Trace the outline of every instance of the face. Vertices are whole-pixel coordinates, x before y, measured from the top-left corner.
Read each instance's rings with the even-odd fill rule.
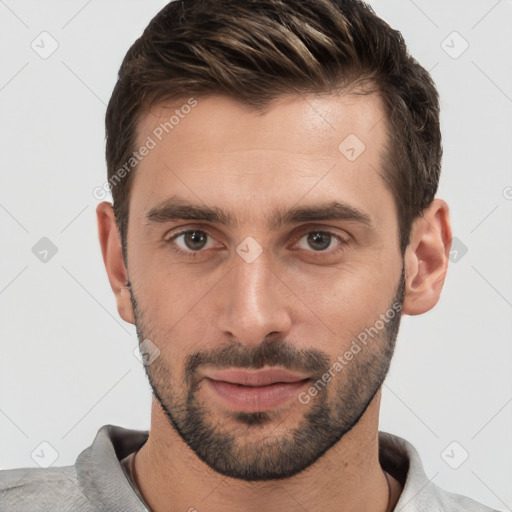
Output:
[[[131,286],[131,302],[139,340],[160,355],[145,368],[154,393],[172,426],[199,458],[219,473],[248,481],[290,477],[311,465],[357,424],[381,386],[389,367],[399,323],[404,290],[404,273],[394,201],[380,174],[386,137],[383,109],[378,95],[282,96],[263,115],[225,97],[196,98],[194,108],[186,108],[187,100],[168,108],[158,107],[140,121],[138,137],[141,146],[151,139],[156,143],[138,165],[130,196],[127,269]],[[161,127],[177,109],[177,115],[168,134]]]

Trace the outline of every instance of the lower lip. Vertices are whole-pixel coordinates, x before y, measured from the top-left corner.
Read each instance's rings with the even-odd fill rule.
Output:
[[[282,382],[264,386],[253,387],[234,384],[223,381],[218,381],[207,378],[205,380],[211,390],[230,408],[238,411],[249,412],[260,412],[278,407],[293,398],[296,398],[301,389],[308,383],[309,379],[296,382],[292,382],[286,383]]]

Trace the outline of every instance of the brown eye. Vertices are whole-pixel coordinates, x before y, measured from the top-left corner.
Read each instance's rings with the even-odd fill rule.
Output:
[[[170,238],[170,241],[178,245],[180,251],[187,253],[196,252],[212,246],[210,235],[204,231],[200,230],[187,230],[179,233]]]
[[[323,250],[327,249],[330,245],[332,239],[332,235],[328,233],[318,232],[315,232],[308,234],[307,241],[309,246],[315,250]]]
[[[206,233],[199,231],[192,231],[184,234],[184,242],[187,247],[191,250],[199,250],[203,248],[206,244],[208,235]]]
[[[304,249],[311,250],[318,252],[322,252],[333,247],[335,247],[343,243],[343,241],[339,236],[329,232],[325,231],[311,231],[300,238],[298,243],[300,248]],[[301,243],[304,239],[305,245],[303,244],[301,247]]]

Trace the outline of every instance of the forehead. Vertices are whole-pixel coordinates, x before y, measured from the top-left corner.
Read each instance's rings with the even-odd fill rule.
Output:
[[[204,97],[185,97],[156,105],[141,115],[137,129],[138,144],[143,144],[146,137],[151,136],[157,143],[180,144],[180,150],[198,151],[218,150],[221,145],[227,150],[248,149],[250,145],[282,150],[297,150],[297,144],[305,150],[322,142],[330,147],[338,140],[343,140],[344,135],[353,134],[369,143],[368,135],[377,143],[385,131],[385,116],[382,101],[378,93],[365,94],[353,92],[345,94],[283,95],[270,102],[263,110],[257,110],[227,96],[219,95]]]
[[[264,209],[276,202],[293,204],[301,198],[335,200],[340,196],[351,196],[352,204],[371,198],[371,192],[386,191],[381,176],[381,157],[388,137],[382,101],[377,94],[345,94],[338,95],[281,96],[271,103],[265,111],[257,111],[225,96],[184,98],[156,106],[142,117],[138,126],[137,148],[152,147],[138,164],[132,186],[132,197],[139,216],[171,195],[179,194],[194,203],[212,204],[212,197],[222,204],[257,204]],[[252,215],[249,207],[245,213]]]

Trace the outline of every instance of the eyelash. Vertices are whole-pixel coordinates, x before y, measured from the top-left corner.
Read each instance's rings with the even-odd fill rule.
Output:
[[[316,253],[320,255],[325,254],[333,255],[344,249],[349,242],[338,234],[337,234],[327,229],[308,229],[300,232],[297,239],[297,242],[301,240],[305,235],[312,233],[328,234],[337,239],[339,243],[335,248],[328,251],[307,251],[309,252]],[[193,250],[184,251],[180,249],[173,243],[175,239],[184,234],[190,233],[195,231],[204,233],[209,237],[214,238],[206,229],[199,229],[189,228],[176,233],[166,240],[169,244],[170,248],[179,255],[194,258],[200,253],[205,251],[203,250],[191,251]]]

